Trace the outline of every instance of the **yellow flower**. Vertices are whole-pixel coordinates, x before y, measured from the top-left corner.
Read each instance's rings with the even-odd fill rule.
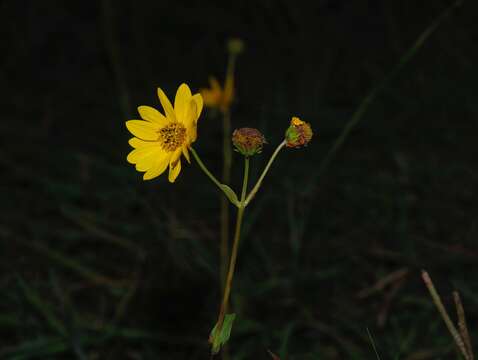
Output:
[[[232,72],[228,72],[223,89],[215,77],[209,77],[210,88],[204,88],[200,89],[200,92],[203,97],[205,105],[209,107],[218,108],[220,111],[225,112],[229,109],[232,102],[234,98],[234,80]]]
[[[164,92],[158,87],[158,95],[165,114],[161,114],[158,110],[148,106],[138,106],[138,112],[143,120],[130,120],[126,122],[127,129],[135,136],[129,140],[129,144],[134,148],[127,156],[127,162],[136,165],[136,171],[145,172],[142,179],[149,180],[161,175],[169,167],[169,174],[168,178],[171,183],[175,181],[181,170],[181,154],[190,162],[188,148],[197,138],[197,122],[203,106],[203,100],[200,94],[192,95],[189,87],[183,83],[177,90],[174,102],[174,108]]]

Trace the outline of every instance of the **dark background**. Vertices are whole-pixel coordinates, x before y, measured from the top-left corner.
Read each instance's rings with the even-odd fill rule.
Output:
[[[324,167],[324,158],[365,97],[403,60],[404,53],[453,1],[327,1],[303,2],[260,0],[230,3],[219,1],[4,1],[0,1],[0,74],[2,114],[0,124],[0,359],[207,359],[207,336],[215,321],[220,298],[218,278],[219,250],[219,194],[195,165],[185,167],[174,186],[163,176],[146,183],[126,160],[129,136],[123,122],[137,117],[136,105],[149,105],[160,108],[155,89],[160,85],[171,99],[179,84],[186,81],[195,92],[206,85],[209,74],[223,79],[227,58],[226,40],[239,36],[247,45],[236,66],[237,98],[232,111],[233,127],[259,127],[269,142],[262,155],[253,159],[252,176],[255,180],[294,114],[311,123],[316,137],[306,149],[282,151],[254,202],[248,207],[232,299],[236,318],[229,350],[233,359],[268,359],[267,348],[286,359],[375,359],[368,328],[383,359],[457,359],[453,343],[420,278],[420,269],[427,268],[452,313],[452,289],[460,290],[475,344],[478,317],[477,246],[478,233],[476,144],[478,101],[476,4],[471,0],[452,10],[418,51],[378,92],[343,145]],[[199,123],[197,148],[205,162],[218,174],[221,166],[221,119],[205,109]],[[238,189],[242,167],[239,156],[234,153],[233,187]],[[400,275],[375,292],[370,289],[391,274]]]

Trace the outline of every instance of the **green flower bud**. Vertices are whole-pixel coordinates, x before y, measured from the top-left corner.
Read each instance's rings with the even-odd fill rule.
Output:
[[[232,141],[237,151],[243,155],[248,157],[256,154],[261,153],[263,144],[267,143],[264,137],[257,129],[251,128],[241,128],[233,131],[232,137]]]
[[[286,131],[285,136],[286,146],[293,148],[298,148],[302,146],[306,146],[310,141],[312,137],[313,133],[310,124],[305,122],[301,120],[297,117],[292,117],[292,119],[289,127]]]
[[[229,53],[235,55],[237,55],[243,52],[244,48],[244,43],[241,39],[237,38],[232,38],[228,40],[227,44],[227,48]]]

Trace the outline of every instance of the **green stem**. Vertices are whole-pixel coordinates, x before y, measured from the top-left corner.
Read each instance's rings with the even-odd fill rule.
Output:
[[[237,196],[229,187],[225,185],[220,183],[217,179],[207,168],[201,160],[199,156],[194,149],[195,148],[189,147],[190,150],[201,169],[212,181],[226,196],[234,205],[239,206],[238,202],[237,201]]]
[[[199,156],[194,149],[195,148],[190,147],[190,151],[192,152],[193,156],[197,162],[203,172],[205,172],[208,177],[222,190],[222,185],[216,178],[207,168],[202,161]]]
[[[286,145],[286,141],[284,140],[285,141],[281,142],[275,150],[268,162],[261,175],[257,182],[247,197],[245,201],[244,207],[245,206],[247,206],[259,189],[264,178],[268,172],[273,162],[282,148]]]
[[[225,285],[226,275],[229,257],[229,204],[225,198],[221,198],[221,232],[220,255],[220,273],[221,291],[225,290]],[[223,109],[223,172],[222,177],[223,183],[228,184],[230,183],[231,166],[232,162],[231,144],[230,142],[231,128],[230,111],[229,104],[227,108]],[[230,53],[229,57],[224,87],[224,92],[229,91],[233,91],[234,83],[234,76],[235,60],[236,56]],[[226,345],[223,349],[223,360],[229,360],[230,358],[228,348]]]
[[[243,184],[241,194],[241,204],[243,204],[244,206],[247,190],[248,179],[249,169],[249,158],[247,157],[245,157],[245,162],[244,173]]]
[[[249,158],[245,156],[244,176],[240,202],[239,204],[235,229],[232,252],[226,281],[223,298],[219,314],[217,325],[218,333],[220,333],[224,320],[229,301],[232,284],[236,262],[237,260],[238,248],[240,240],[241,229],[244,211],[245,209],[245,201],[246,197],[248,180],[249,168]]]
[[[220,278],[221,290],[224,291],[224,286],[226,277],[229,254],[229,206],[228,199],[221,196],[220,203],[221,240],[220,245]],[[227,111],[223,113],[223,157],[222,180],[223,184],[229,184],[231,171],[232,157],[230,140],[231,124],[230,113],[228,109]]]
[[[230,54],[228,60],[228,62],[226,72],[226,81],[232,81],[232,85],[231,83],[230,86],[234,86],[234,76],[236,59],[237,55],[235,54]]]
[[[221,231],[220,254],[220,276],[221,290],[224,291],[224,285],[227,269],[228,260],[229,252],[229,244],[228,240],[229,230],[229,203],[227,198],[221,196],[220,203],[220,211]]]

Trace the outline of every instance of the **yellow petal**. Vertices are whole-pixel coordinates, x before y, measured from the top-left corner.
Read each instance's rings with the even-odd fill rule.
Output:
[[[179,174],[181,170],[181,162],[179,159],[174,166],[173,168],[173,162],[170,162],[168,180],[170,181],[168,182],[174,183]]]
[[[139,172],[145,172],[149,170],[154,167],[155,162],[155,158],[151,157],[144,157],[135,165],[135,169]]]
[[[200,89],[200,92],[203,98],[204,102],[205,105],[209,107],[214,107],[218,106],[219,100],[219,98],[216,93],[208,89]]]
[[[155,166],[156,163],[162,159],[163,159],[169,155],[169,154],[165,152],[161,149],[158,149],[158,150],[151,152],[144,156],[139,159],[136,163],[136,170],[142,172],[147,171]]]
[[[189,116],[190,108],[190,104],[192,96],[191,92],[188,86],[184,83],[179,86],[179,87],[176,93],[174,104],[174,109],[176,116],[176,120],[180,122],[185,122],[186,117]]]
[[[212,77],[209,77],[210,88],[208,89],[202,89],[200,90],[200,94],[202,95],[204,102],[205,105],[209,107],[218,107],[220,104],[222,96],[222,90],[220,85],[216,78]],[[202,111],[202,107],[201,105],[201,109]]]
[[[292,117],[291,121],[291,125],[298,126],[303,125],[305,122],[301,120],[300,119],[300,118],[293,116],[295,117]]]
[[[173,165],[177,162],[180,157],[182,153],[182,148],[178,148],[173,152],[171,156],[170,161]]]
[[[188,149],[185,145],[183,148],[182,146],[182,153],[186,159],[189,164],[191,163],[189,154]]]
[[[187,134],[188,140],[189,140],[187,144],[188,145],[196,141],[197,135],[197,123],[195,119],[194,121],[194,116],[192,119],[191,117],[187,123],[185,123]]]
[[[175,113],[170,101],[169,100],[166,95],[161,88],[158,88],[158,96],[161,103],[163,107],[165,114],[169,121],[176,121],[176,118]]]
[[[186,144],[189,145],[194,142],[196,141],[197,135],[197,125],[195,119],[195,111],[196,105],[194,105],[194,113],[192,108],[191,113],[191,114],[188,119],[189,120],[183,124],[186,126],[186,134],[188,135],[188,139]]]
[[[129,153],[127,157],[127,161],[132,164],[135,164],[144,157],[145,157],[151,154],[163,150],[158,146],[150,146],[148,147],[138,148],[133,150]]]
[[[169,156],[165,156],[167,157],[155,159],[156,160],[153,166],[143,175],[143,179],[145,180],[149,180],[154,178],[160,175],[167,169],[169,162]]]
[[[189,144],[195,141],[197,137],[197,121],[202,110],[203,106],[203,100],[201,94],[195,94],[192,98],[190,105],[189,112],[186,113],[184,124],[186,127],[189,140]]]
[[[193,122],[190,124],[191,125],[186,127],[187,135],[189,139],[189,141],[188,145],[196,141],[197,137],[197,127],[195,122]]]
[[[209,78],[209,82],[211,86],[211,90],[217,92],[222,92],[221,86],[220,85],[218,81],[215,77],[211,76]]]
[[[197,106],[195,101],[191,98],[188,105],[187,104],[186,110],[184,113],[183,124],[187,127],[191,125],[189,124],[195,123],[197,118]]]
[[[193,97],[192,98],[196,105],[196,116],[195,121],[197,121],[202,111],[204,102],[202,97],[200,93],[193,95]]]
[[[159,130],[159,126],[155,124],[146,121],[138,120],[128,120],[126,124],[127,129],[135,136],[143,140],[158,140],[158,135],[157,131]]]
[[[157,141],[144,141],[138,138],[134,137],[127,142],[134,148],[139,148],[153,146],[159,145]]]
[[[142,119],[149,121],[158,125],[161,127],[167,126],[168,122],[165,116],[163,115],[157,110],[149,106],[138,106],[138,111]]]

